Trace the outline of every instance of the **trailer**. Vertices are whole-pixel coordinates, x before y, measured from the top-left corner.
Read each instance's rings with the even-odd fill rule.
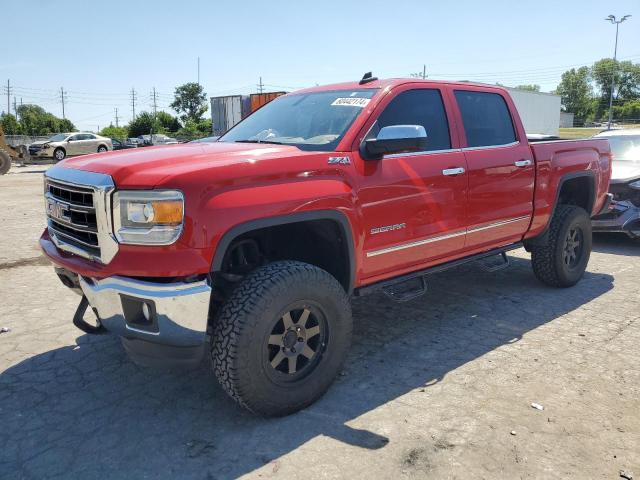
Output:
[[[539,134],[557,136],[559,133],[561,105],[561,97],[555,94],[531,91],[507,87],[508,90],[517,108],[527,134]]]

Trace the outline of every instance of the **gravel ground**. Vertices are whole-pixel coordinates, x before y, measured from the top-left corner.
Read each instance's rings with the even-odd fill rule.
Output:
[[[43,225],[42,167],[16,168],[0,179],[0,221],[5,232],[0,243],[0,276],[3,292],[0,308],[0,326],[11,330],[0,334],[0,478],[307,478],[620,478],[620,471],[640,477],[640,246],[621,236],[598,237],[586,277],[574,289],[558,290],[542,286],[534,279],[526,251],[511,252],[512,267],[490,275],[473,264],[431,277],[427,296],[399,305],[378,294],[354,300],[354,343],[344,372],[322,400],[298,414],[280,419],[259,419],[237,408],[216,384],[207,363],[190,372],[138,368],[127,359],[118,340],[110,336],[89,337],[73,327],[70,320],[79,298],[61,285],[35,245]],[[543,411],[531,407],[532,402],[544,406]]]

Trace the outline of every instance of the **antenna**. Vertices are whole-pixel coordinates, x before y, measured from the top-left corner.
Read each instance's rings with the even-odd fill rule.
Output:
[[[365,73],[359,83],[361,85],[372,82],[378,80],[378,78],[372,76],[372,72],[368,72],[366,73]]]

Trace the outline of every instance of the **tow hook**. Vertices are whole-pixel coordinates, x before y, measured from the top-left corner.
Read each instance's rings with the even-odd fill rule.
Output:
[[[96,315],[96,319],[97,325],[92,325],[84,320],[84,315],[89,305],[87,298],[83,295],[78,306],[76,311],[73,317],[73,324],[78,328],[84,332],[88,334],[103,334],[107,332],[107,331],[102,324],[98,315],[94,309],[94,314]]]

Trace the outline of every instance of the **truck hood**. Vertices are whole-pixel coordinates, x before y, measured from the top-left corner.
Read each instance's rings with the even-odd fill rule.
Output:
[[[141,188],[153,188],[168,178],[220,166],[226,166],[234,164],[253,164],[268,159],[305,155],[313,152],[304,152],[293,146],[262,144],[217,142],[213,143],[196,143],[129,149],[71,158],[62,162],[61,167],[106,174],[110,175],[118,187]]]
[[[612,164],[612,172],[611,181],[623,182],[632,180],[640,177],[640,162],[628,161],[614,161]]]

